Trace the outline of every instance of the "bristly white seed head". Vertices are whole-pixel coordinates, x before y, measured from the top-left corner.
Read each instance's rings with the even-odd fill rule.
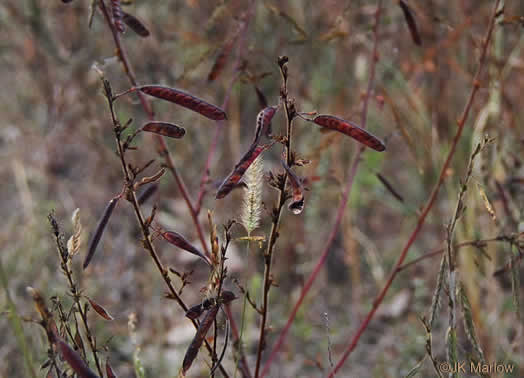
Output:
[[[263,172],[263,161],[260,155],[250,166],[244,175],[244,181],[247,186],[244,197],[241,214],[241,222],[249,234],[259,226],[262,207],[262,194]]]

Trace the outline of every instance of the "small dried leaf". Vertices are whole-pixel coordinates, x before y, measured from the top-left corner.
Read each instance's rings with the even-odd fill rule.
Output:
[[[89,244],[88,252],[84,261],[83,265],[83,269],[86,269],[94,255],[98,244],[101,238],[106,227],[110,217],[117,203],[118,203],[119,197],[114,197],[116,198],[111,199],[106,207],[102,216],[96,228],[92,238]]]
[[[223,120],[228,118],[225,111],[218,107],[192,95],[177,89],[156,85],[147,85],[137,88],[137,89],[144,93],[148,94],[148,95],[169,101],[194,111],[212,120]]]
[[[224,181],[219,188],[216,197],[218,199],[224,198],[238,183],[246,171],[249,167],[255,160],[260,154],[272,146],[275,142],[265,145],[258,146],[257,143],[253,143],[249,149],[235,166],[233,170],[230,174]]]
[[[150,33],[146,26],[138,19],[135,16],[122,11],[123,15],[123,19],[124,23],[128,26],[138,35],[142,37],[147,37],[151,34]]]
[[[62,357],[69,365],[77,375],[81,378],[99,378],[87,365],[82,359],[79,354],[75,351],[66,343],[61,339],[57,337],[56,343],[57,349]]]
[[[157,121],[153,121],[146,124],[142,127],[142,130],[173,138],[182,138],[185,134],[185,129],[181,127],[171,123]]]
[[[183,236],[178,233],[171,231],[163,232],[161,234],[164,239],[170,243],[201,258],[209,265],[211,265],[206,256],[202,253],[186,240]]]
[[[384,151],[386,148],[382,141],[370,133],[349,121],[330,115],[320,115],[312,119],[314,123],[326,128],[329,129],[338,131],[353,138],[363,144],[377,151]]]
[[[414,18],[413,13],[409,6],[402,0],[400,0],[399,4],[402,10],[411,35],[413,40],[415,44],[420,45],[418,46],[422,45],[422,41]]]
[[[110,312],[107,311],[100,305],[89,297],[86,297],[88,300],[91,306],[99,315],[105,319],[110,321],[115,319],[108,313]]]

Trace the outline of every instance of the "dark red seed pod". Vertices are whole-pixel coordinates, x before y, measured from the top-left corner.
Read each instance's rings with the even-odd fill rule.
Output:
[[[215,305],[207,312],[199,327],[195,336],[187,350],[183,362],[183,374],[185,374],[192,364],[195,359],[209,329],[214,322],[218,312],[220,306]]]
[[[210,265],[208,260],[203,253],[202,253],[186,240],[183,236],[178,233],[171,231],[163,232],[161,234],[164,239],[170,243],[201,258],[209,265]]]
[[[288,174],[289,182],[292,188],[292,202],[288,205],[288,209],[297,215],[303,211],[304,205],[304,201],[303,188],[301,180],[283,160],[280,161]]]
[[[123,12],[121,8],[120,0],[111,0],[111,5],[113,20],[113,22],[116,28],[120,33],[124,33],[125,29],[125,27],[122,21],[123,16]]]
[[[145,85],[147,86],[138,87],[139,90],[151,96],[166,100],[172,102],[196,112],[212,120],[223,120],[228,118],[225,111],[218,107],[192,95],[177,89],[156,85]]]
[[[413,40],[416,45],[422,45],[422,42],[413,13],[409,6],[404,2],[405,1],[400,0],[399,5],[400,6],[402,10],[407,24],[411,35]]]
[[[150,33],[146,26],[138,19],[135,16],[122,11],[123,17],[122,15],[122,19],[126,25],[138,35],[142,37],[147,37],[151,34]]]
[[[182,138],[185,134],[185,129],[172,123],[156,121],[152,121],[145,124],[142,128],[142,130],[173,138]]]
[[[65,342],[61,339],[57,337],[56,342],[57,349],[62,357],[69,365],[76,374],[81,378],[99,378],[87,365],[82,359],[80,355],[74,350]]]
[[[83,265],[83,269],[86,269],[94,255],[98,244],[101,238],[106,227],[110,217],[120,197],[116,197],[111,199],[106,207],[102,216],[96,228],[92,238],[89,244],[88,251],[85,259]]]
[[[313,122],[325,128],[338,131],[355,139],[361,143],[369,147],[378,151],[384,151],[386,148],[382,141],[370,133],[351,122],[331,115],[319,115],[314,118]]]
[[[254,142],[258,142],[260,138],[263,134],[267,134],[268,130],[270,129],[271,121],[277,110],[278,107],[270,106],[263,109],[258,113],[257,117],[256,126],[255,137]]]
[[[230,174],[224,181],[219,188],[216,197],[218,199],[224,198],[228,194],[234,189],[239,182],[243,175],[256,158],[264,151],[273,145],[272,143],[266,145],[258,146],[255,141],[247,152],[235,166],[233,170]]]

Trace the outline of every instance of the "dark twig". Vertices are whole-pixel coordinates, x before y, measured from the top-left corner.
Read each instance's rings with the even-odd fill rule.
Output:
[[[132,205],[143,236],[143,246],[149,253],[161,275],[169,291],[169,296],[176,301],[186,313],[188,308],[173,285],[168,269],[165,268],[158,255],[154,246],[148,224],[145,219],[141,211],[136,194],[134,183],[135,178],[133,174],[129,171],[127,163],[125,159],[125,153],[121,139],[120,129],[119,124],[114,112],[113,103],[113,98],[111,94],[109,83],[104,80],[104,85],[106,89],[106,95],[115,129],[115,137],[118,154],[120,159],[126,187],[127,193],[126,197]],[[212,346],[205,339],[204,341],[207,349],[212,357],[214,358]],[[196,320],[192,319],[191,320],[196,330],[200,326]],[[219,369],[225,377],[229,376],[220,364]]]

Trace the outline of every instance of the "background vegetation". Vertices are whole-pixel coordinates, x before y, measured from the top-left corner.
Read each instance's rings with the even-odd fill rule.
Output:
[[[470,309],[462,302],[457,311],[457,360],[472,359],[479,344],[486,362],[514,363],[514,376],[524,376],[524,355],[521,293],[524,216],[523,118],[521,94],[524,87],[524,2],[506,2],[493,20],[494,1],[481,0],[408,2],[422,42],[416,45],[400,3],[387,1],[376,18],[376,1],[246,1],[134,1],[122,8],[142,20],[152,35],[143,39],[129,29],[120,37],[139,84],[156,83],[183,89],[219,106],[224,103],[229,119],[221,125],[163,100],[151,100],[157,119],[185,126],[185,138],[166,142],[191,199],[196,203],[210,145],[219,136],[198,218],[208,242],[207,209],[211,210],[223,244],[223,224],[240,217],[244,189],[235,190],[225,199],[215,200],[216,188],[252,143],[262,91],[270,105],[278,104],[282,82],[276,58],[288,55],[288,90],[299,111],[332,114],[360,123],[363,103],[368,102],[366,128],[386,142],[385,153],[366,149],[362,154],[342,220],[324,266],[300,308],[278,356],[272,365],[270,377],[327,376],[344,353],[390,276],[438,181],[473,88],[478,87],[461,135],[439,192],[404,262],[408,262],[454,243],[493,239],[454,249],[461,283],[455,288],[469,298]],[[51,297],[59,297],[65,309],[71,306],[70,288],[60,266],[55,241],[46,216],[53,210],[67,241],[73,230],[71,215],[79,207],[84,241],[71,267],[82,293],[100,303],[115,319],[109,322],[90,310],[87,317],[105,363],[107,357],[120,377],[133,376],[142,366],[146,377],[176,376],[195,331],[179,306],[165,298],[166,284],[140,242],[142,236],[132,208],[125,200],[116,206],[90,267],[80,270],[89,239],[109,199],[122,191],[122,166],[115,152],[115,135],[99,74],[101,70],[116,94],[131,87],[116,50],[111,31],[95,1],[6,0],[0,4],[1,117],[0,138],[0,207],[4,220],[0,226],[1,255],[0,334],[5,335],[0,350],[0,376],[17,377],[47,374],[39,368],[48,358],[49,342],[41,326],[26,286],[37,288],[54,312]],[[293,125],[293,150],[312,163],[296,168],[306,187],[304,211],[298,216],[284,208],[270,272],[275,283],[269,294],[265,362],[327,243],[359,143],[299,119]],[[432,357],[437,361],[449,360],[449,281],[438,280],[441,252],[399,271],[356,347],[337,374],[350,377],[403,377],[424,358],[417,375],[437,375],[428,356],[426,330],[419,318],[428,316],[440,281],[443,289],[432,330]],[[240,298],[230,305],[237,327],[241,324],[244,298],[232,278],[249,290],[251,298],[260,305],[264,271],[263,246],[234,239],[245,235],[243,228],[233,228],[226,262],[229,277],[223,284]],[[156,221],[165,229],[179,232],[200,249],[200,242],[188,207],[170,172],[159,181],[159,189],[142,208],[146,216],[157,203]],[[164,264],[181,272],[194,271],[181,296],[188,306],[202,302],[209,272],[201,262],[157,237],[154,243]],[[162,163],[151,135],[140,133],[127,157],[136,167],[156,158],[146,176],[155,173]],[[242,347],[253,375],[256,362],[261,317],[248,305]],[[130,117],[133,131],[149,119],[135,94],[118,99],[117,116],[123,124]],[[264,183],[261,222],[252,235],[270,237],[271,211],[278,192]],[[282,172],[279,145],[262,155],[264,171]],[[218,78],[208,81],[214,62],[242,27]],[[209,376],[210,357],[203,349],[187,376]],[[487,133],[491,141],[475,158],[467,188],[462,188],[471,154]],[[273,134],[286,134],[285,113],[282,108],[273,119]],[[234,377],[234,348],[231,340],[222,365]],[[475,78],[491,21],[495,22],[480,75]],[[493,272],[512,262],[512,267],[494,277]],[[137,314],[133,332],[128,325],[130,314]],[[475,323],[475,336],[467,325],[466,319]],[[89,29],[90,5],[96,9]],[[450,237],[448,225],[459,219]],[[372,91],[365,95],[373,71]],[[465,191],[455,214],[460,189]],[[376,45],[376,66],[371,62]]]

